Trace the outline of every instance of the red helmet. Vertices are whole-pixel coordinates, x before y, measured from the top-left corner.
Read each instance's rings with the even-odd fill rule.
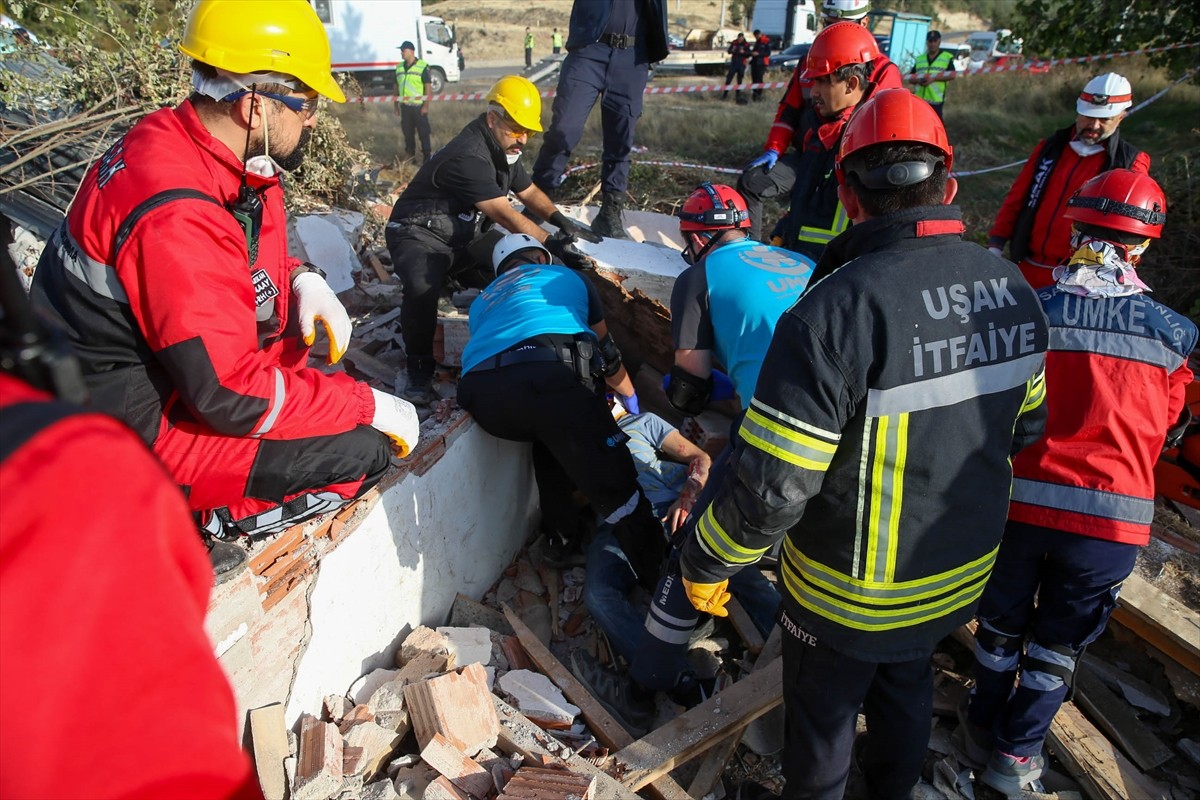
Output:
[[[844,166],[846,159],[856,152],[875,144],[908,142],[929,145],[944,154],[943,162],[948,173],[952,166],[953,152],[941,120],[931,106],[905,89],[896,88],[877,92],[857,109],[845,127],[836,161],[838,181],[844,183]],[[881,188],[909,185],[924,180],[932,174],[932,164],[921,161],[892,164],[866,174],[856,173],[868,188]]]
[[[872,33],[862,25],[856,22],[839,22],[826,27],[816,36],[807,55],[800,78],[806,80],[828,75],[847,64],[863,64],[873,61],[881,56],[877,41]]]
[[[742,195],[730,186],[706,182],[691,193],[676,216],[680,218],[680,231],[685,232],[692,232],[750,228],[751,224],[749,212],[745,200]]]
[[[1148,175],[1128,169],[1115,169],[1103,173],[1087,181],[1068,201],[1064,217],[1075,221],[1153,238],[1160,238],[1166,218],[1165,196],[1159,184]]]

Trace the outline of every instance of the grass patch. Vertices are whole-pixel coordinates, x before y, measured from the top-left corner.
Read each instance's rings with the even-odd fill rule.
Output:
[[[1130,78],[1138,103],[1166,87],[1172,77],[1139,59],[1125,59],[1111,64],[1058,68],[1048,73],[979,75],[960,79],[949,87],[946,109],[946,129],[955,149],[955,169],[965,171],[1025,160],[1039,139],[1073,122],[1075,97],[1090,77],[1113,68]],[[674,160],[735,169],[760,152],[782,92],[773,90],[762,103],[740,106],[720,99],[720,92],[647,96],[638,127],[630,191],[638,207],[670,213],[703,180],[735,184],[737,177],[704,170],[638,166],[637,160]],[[1165,237],[1149,250],[1141,272],[1161,300],[1182,311],[1193,311],[1200,299],[1200,184],[1194,166],[1200,162],[1200,136],[1195,111],[1200,105],[1200,86],[1189,82],[1173,88],[1161,99],[1122,124],[1122,136],[1152,156],[1152,173],[1167,192],[1169,208]],[[401,151],[399,124],[390,107],[355,105],[337,110],[352,143],[371,152],[378,165],[394,165]],[[1019,168],[961,179],[957,203],[963,208],[970,239],[982,242]],[[445,143],[483,109],[483,102],[435,103],[431,111],[435,148]],[[572,164],[599,162],[601,151],[601,111],[597,103],[572,158]],[[563,201],[579,202],[599,181],[599,167],[575,173],[563,186]],[[651,85],[694,84],[697,80],[659,75]],[[541,142],[531,141],[525,163],[529,168]],[[767,204],[766,217],[783,213],[780,206]],[[549,125],[550,105],[545,103],[543,125]],[[783,80],[779,73],[771,73],[769,80]]]

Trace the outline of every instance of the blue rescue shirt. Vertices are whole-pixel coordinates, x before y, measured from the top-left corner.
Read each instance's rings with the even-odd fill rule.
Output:
[[[660,453],[666,438],[675,429],[663,419],[651,413],[643,413],[639,415],[627,415],[618,420],[618,426],[630,437],[625,445],[632,455],[637,471],[637,480],[656,513],[661,518],[680,494],[687,479],[688,465],[661,459]]]
[[[484,360],[503,352],[532,337],[548,334],[573,335],[590,331],[590,327],[603,319],[602,306],[594,287],[579,274],[563,266],[528,264],[511,269],[488,285],[470,306],[469,319],[470,338],[462,357],[464,375]]]

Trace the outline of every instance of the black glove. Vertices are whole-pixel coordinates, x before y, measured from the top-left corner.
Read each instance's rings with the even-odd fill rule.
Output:
[[[1168,429],[1163,449],[1165,451],[1179,446],[1186,433],[1188,428],[1192,421],[1192,415],[1189,407],[1185,406],[1182,409],[1178,419],[1172,427]]]
[[[552,224],[557,226],[562,232],[591,243],[602,243],[602,237],[594,232],[590,226],[565,216],[561,211],[557,211],[547,220]]]
[[[575,246],[575,237],[565,231],[561,230],[545,240],[544,245],[551,254],[569,268],[581,271],[594,269],[594,262]]]

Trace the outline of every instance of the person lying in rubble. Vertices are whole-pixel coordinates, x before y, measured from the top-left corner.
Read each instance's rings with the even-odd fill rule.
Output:
[[[393,453],[404,455],[418,443],[418,421],[412,405],[341,373],[327,373],[307,365],[319,320],[329,338],[329,362],[339,361],[349,343],[352,323],[319,269],[289,256],[281,175],[300,166],[316,124],[320,96],[342,103],[344,95],[331,74],[329,42],[313,7],[303,0],[269,3],[201,0],[190,15],[179,49],[192,59],[192,95],[180,104],[145,116],[89,169],[65,219],[44,250],[31,289],[33,304],[65,332],[80,360],[94,408],[121,418],[142,437],[184,490],[220,582],[245,567],[245,550],[222,539],[274,533],[358,498],[383,478]]]
[[[577,486],[603,520],[613,526],[613,534],[643,587],[653,588],[666,549],[659,520],[640,485],[633,458],[624,444],[629,437],[613,420],[602,393],[604,385],[618,394],[631,412],[639,410],[636,395],[618,349],[607,328],[600,299],[593,285],[576,271],[553,263],[550,251],[534,237],[521,233],[502,236],[493,248],[495,278],[470,305],[470,339],[463,353],[457,401],[487,433],[502,439],[532,443],[533,468],[539,492],[544,526],[556,535],[578,541],[580,520],[571,498]]]
[[[628,665],[642,662],[641,650],[649,629],[657,644],[650,655],[655,672],[667,676],[663,685],[672,699],[690,708],[711,692],[711,681],[701,681],[686,659],[689,644],[698,638],[691,625],[685,630],[661,625],[628,598],[638,581],[612,532],[611,525],[599,526],[587,550],[587,576],[583,597],[587,609],[617,653]],[[654,413],[631,414],[619,399],[610,396],[611,413],[622,431],[630,437],[626,443],[637,467],[639,481],[669,539],[681,530],[710,475],[711,456]],[[642,736],[652,726],[655,691],[604,668],[585,650],[576,650],[571,657],[573,671],[595,696],[635,736]],[[781,597],[757,568],[740,571],[731,581],[730,589],[765,637],[772,628]]]

